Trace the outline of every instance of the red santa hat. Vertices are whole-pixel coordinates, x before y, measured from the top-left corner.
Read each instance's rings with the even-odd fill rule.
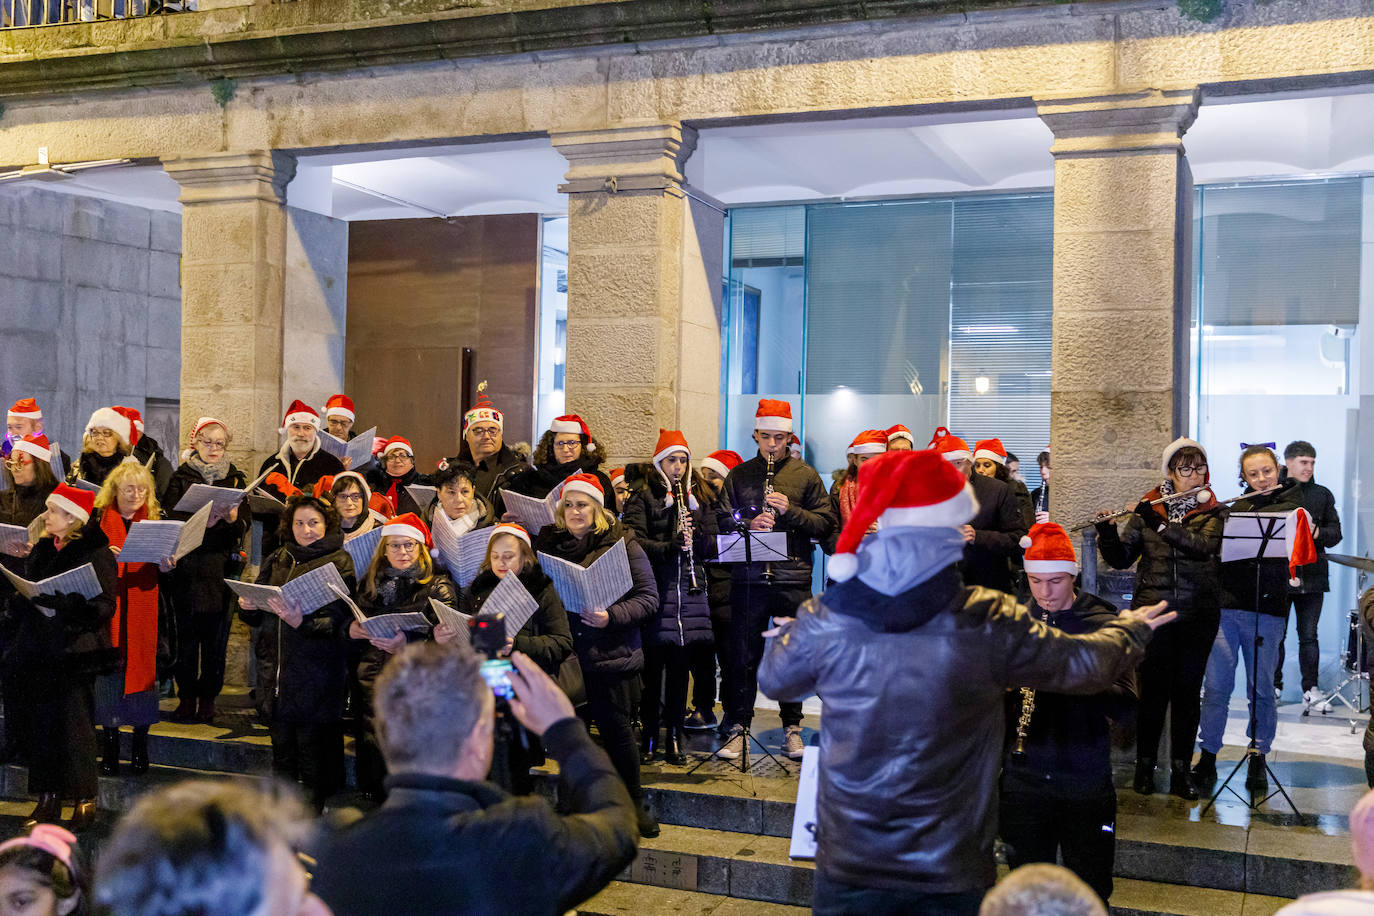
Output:
[[[320,424],[319,415],[314,409],[297,398],[291,403],[286,412],[279,432],[284,433],[292,424],[299,423],[309,424],[318,430]]]
[[[351,421],[355,420],[355,406],[352,399],[342,394],[334,394],[329,397],[325,406],[324,414],[326,418],[337,416],[346,418]]]
[[[394,450],[399,450],[403,451],[413,459],[414,453],[411,443],[405,438],[401,436],[393,436],[385,441],[379,453],[383,456]]]
[[[883,453],[887,451],[888,436],[885,430],[872,429],[864,431],[857,435],[846,451],[846,455],[874,455]]]
[[[603,487],[595,475],[584,473],[578,473],[567,478],[561,486],[559,496],[560,501],[568,492],[580,492],[592,497],[600,505],[604,507],[605,503],[605,495]]]
[[[967,479],[937,452],[901,450],[877,455],[859,468],[857,501],[837,541],[835,554],[828,563],[827,572],[835,581],[846,581],[857,573],[859,565],[856,553],[869,528],[877,521],[880,529],[894,527],[955,527],[967,523],[977,512],[977,502]]]
[[[1289,559],[1290,585],[1296,587],[1300,585],[1299,567],[1316,563],[1318,559],[1312,531],[1312,521],[1306,509],[1298,508],[1289,514],[1285,530],[1286,543]]]
[[[12,451],[24,452],[45,463],[51,461],[51,451],[50,442],[44,434],[27,435],[12,443]]]
[[[519,539],[532,548],[532,544],[530,536],[524,527],[515,523],[501,523],[494,526],[491,536],[488,542],[489,546],[494,541],[496,537],[503,535],[509,535]]]
[[[959,460],[972,460],[973,456],[965,440],[951,434],[943,426],[937,429],[937,437],[932,444],[932,448],[936,451],[947,461],[951,462]]]
[[[24,398],[17,401],[8,411],[7,418],[31,420],[42,420],[42,412],[34,398]]]
[[[192,428],[188,440],[188,447],[194,447],[194,443],[201,432],[208,427],[214,425],[218,425],[227,432],[227,425],[222,421],[216,418],[207,416],[198,418]]]
[[[84,522],[89,520],[94,508],[95,492],[74,487],[61,482],[47,498],[45,502],[47,506],[60,509]]]
[[[134,440],[134,432],[132,423],[129,417],[116,407],[104,407],[96,410],[91,416],[86,425],[84,432],[88,436],[93,429],[102,428],[112,430],[124,445],[131,448]]]
[[[433,544],[429,528],[425,524],[414,512],[405,514],[389,519],[381,529],[382,537],[396,536],[407,537],[422,543],[428,548],[432,548]]]
[[[128,419],[130,424],[130,432],[129,443],[131,447],[136,445],[143,432],[143,426],[140,412],[133,408],[122,406],[115,406],[112,409]]]
[[[742,463],[743,459],[739,454],[731,450],[719,450],[712,453],[703,460],[702,469],[708,468],[723,477],[728,476],[729,472]]]
[[[486,384],[484,380],[478,387],[478,396],[474,407],[464,415],[463,424],[464,434],[472,424],[478,422],[493,422],[503,431],[503,416],[501,412],[493,407],[485,392]]]
[[[905,426],[901,424],[896,424],[886,429],[886,437],[888,442],[898,439],[904,439],[914,446],[914,437],[910,430]]]
[[[1006,449],[999,438],[990,438],[976,442],[973,455],[974,459],[988,459],[1002,465],[1006,465],[1007,457]]]
[[[1045,574],[1066,573],[1077,575],[1080,570],[1073,544],[1064,528],[1056,523],[1039,523],[1030,528],[1028,535],[1021,537],[1020,544],[1024,551],[1024,569],[1029,574]]]
[[[585,437],[588,452],[594,452],[596,448],[595,443],[591,441],[591,435],[587,425],[579,415],[565,415],[554,418],[550,426],[550,431],[554,433],[576,434]]]
[[[927,449],[935,448],[939,441],[943,438],[950,436],[950,432],[945,426],[938,426],[934,431],[930,440],[927,445]]]
[[[755,415],[754,430],[791,433],[793,426],[792,416],[790,404],[786,401],[765,398],[760,400]]]
[[[610,470],[607,475],[611,482],[613,487],[623,484],[625,480],[625,467],[618,467]]]
[[[675,451],[681,451],[686,452],[690,460],[690,449],[681,431],[660,428],[658,439],[656,443],[652,460],[653,464],[661,469],[661,461]]]

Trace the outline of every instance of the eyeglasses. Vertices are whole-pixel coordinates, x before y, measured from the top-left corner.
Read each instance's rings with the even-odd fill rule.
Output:
[[[553,444],[554,449],[567,450],[578,448],[582,445],[580,439],[575,439],[573,440],[560,442],[556,440]]]
[[[388,462],[392,462],[413,461],[413,457],[410,455],[403,452],[394,452],[386,455],[384,459]]]
[[[336,502],[362,502],[363,498],[361,492],[351,492],[339,493],[334,497]]]
[[[477,438],[496,438],[500,436],[501,430],[497,428],[476,427],[468,430],[469,434]]]
[[[386,546],[386,550],[402,553],[411,553],[418,552],[420,546],[419,542],[414,540],[406,542],[389,541]]]
[[[117,488],[121,495],[138,496],[144,496],[149,492],[149,488],[143,485],[121,485]]]
[[[98,439],[115,438],[116,434],[111,430],[103,428],[94,428],[88,431],[88,436],[93,439]]]
[[[1208,464],[1201,464],[1193,466],[1181,465],[1174,470],[1180,477],[1187,478],[1192,477],[1195,472],[1199,474],[1205,474],[1208,469]]]
[[[198,439],[199,445],[208,450],[223,450],[227,448],[227,441],[223,440],[216,440]]]

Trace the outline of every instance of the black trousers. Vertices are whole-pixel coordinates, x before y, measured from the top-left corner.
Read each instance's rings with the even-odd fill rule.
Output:
[[[812,913],[816,916],[977,916],[985,891],[982,890],[950,893],[928,893],[856,886],[828,878],[817,869],[814,880]]]
[[[31,738],[29,762],[29,792],[35,794],[54,793],[65,799],[88,799],[97,796],[97,742],[94,721],[94,677],[43,673],[32,673],[24,698],[27,715],[22,730]]]
[[[198,611],[193,608],[178,606],[175,611],[176,623],[176,650],[174,673],[179,699],[213,701],[222,690],[225,676],[225,660],[232,619],[229,609],[214,611]]]
[[[1137,719],[1137,757],[1157,759],[1166,711],[1171,714],[1171,759],[1190,761],[1198,735],[1202,681],[1219,624],[1219,612],[1200,617],[1180,618],[1156,630],[1139,668],[1139,697]]]
[[[646,645],[643,650],[645,661],[640,708],[640,718],[645,735],[657,737],[661,727],[680,728],[686,715],[690,653],[696,646],[689,647],[670,644],[652,646]]]
[[[1047,792],[1005,791],[1000,796],[1000,834],[1007,847],[1008,864],[1013,869],[1029,863],[1056,863],[1062,854],[1063,864],[1090,886],[1105,903],[1111,895],[1115,842],[1116,794],[1109,788],[1105,793],[1078,798]]]
[[[287,782],[299,782],[305,789],[316,812],[322,811],[327,799],[342,789],[344,782],[344,759],[342,727],[340,723],[321,724],[273,721],[269,728],[273,757],[273,773]]]
[[[731,688],[726,697],[726,718],[730,725],[751,725],[757,691],[757,671],[763,655],[765,644],[762,633],[771,627],[771,617],[793,617],[800,604],[812,596],[808,588],[767,586],[759,583],[733,583],[731,593],[732,612],[728,640]],[[783,726],[800,725],[802,718],[802,704],[798,702],[781,702],[780,715]]]
[[[387,770],[376,734],[372,691],[368,686],[359,684],[357,691],[353,695],[352,709],[354,717],[353,726],[355,757],[355,776],[356,788],[379,799],[384,796],[384,786]]]
[[[1292,594],[1291,606],[1296,612],[1296,624],[1299,647],[1299,662],[1303,693],[1318,686],[1319,649],[1318,640],[1318,625],[1324,597],[1322,592]],[[1280,642],[1275,681],[1276,688],[1282,688],[1285,653],[1284,643]]]
[[[624,673],[598,672],[584,668],[583,673],[587,696],[588,714],[596,726],[607,754],[624,782],[631,797],[637,802],[642,799],[639,753],[631,723],[631,717],[634,704],[631,682],[638,682],[639,672]]]
[[[719,660],[720,696],[729,699],[732,682],[727,650],[729,643],[730,609],[728,605],[719,612],[713,606],[711,616],[714,640],[712,644],[695,644],[689,647],[689,654],[692,683],[692,708],[705,712],[713,710],[717,697],[717,668]]]
[[[22,764],[27,762],[30,744],[28,725],[31,714],[27,711],[30,704],[27,698],[28,679],[19,672],[6,671],[0,674],[0,699],[3,703],[5,730],[5,742],[14,749],[14,762]]]

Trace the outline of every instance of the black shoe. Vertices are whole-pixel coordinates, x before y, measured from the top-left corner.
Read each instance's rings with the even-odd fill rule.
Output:
[[[639,833],[642,838],[654,838],[660,836],[660,827],[653,815],[648,812],[642,800],[636,803],[636,814]]]
[[[60,798],[54,793],[43,793],[39,797],[36,807],[21,825],[21,830],[27,832],[40,823],[56,824],[60,820],[61,806]]]
[[[173,723],[192,723],[195,719],[196,709],[194,701],[190,697],[183,696],[174,712],[172,713],[170,718]]]
[[[665,734],[665,738],[662,748],[664,762],[670,765],[679,766],[686,762],[681,748],[685,742],[685,738],[682,734],[680,729],[668,728]]]
[[[1133,790],[1139,794],[1146,795],[1153,794],[1155,790],[1154,779],[1154,773],[1156,761],[1154,758],[1137,758],[1133,784]]]
[[[78,800],[75,806],[73,815],[68,828],[73,833],[81,832],[94,826],[97,818],[97,803],[95,799]]]
[[[1197,764],[1193,767],[1192,774],[1194,784],[1199,787],[1209,787],[1215,783],[1217,778],[1216,763],[1216,754],[1201,749]]]
[[[1170,767],[1171,771],[1170,794],[1189,801],[1195,800],[1200,796],[1192,777],[1187,760],[1173,760]]]
[[[1267,792],[1269,786],[1268,782],[1265,755],[1261,754],[1254,754],[1249,758],[1248,771],[1245,787],[1255,793]]]
[[[652,763],[660,749],[657,736],[646,731],[641,738],[641,763],[646,764]]]
[[[717,727],[717,721],[713,710],[704,711],[697,709],[684,719],[683,728],[690,730],[708,730]]]
[[[216,711],[216,702],[214,698],[202,698],[198,704],[195,715],[195,723],[213,725]]]
[[[133,732],[130,762],[130,770],[135,774],[146,773],[149,767],[148,748],[148,727],[136,727]]]
[[[119,732],[117,728],[106,727],[101,730],[101,758],[98,769],[100,774],[109,776],[119,774],[120,743]]]

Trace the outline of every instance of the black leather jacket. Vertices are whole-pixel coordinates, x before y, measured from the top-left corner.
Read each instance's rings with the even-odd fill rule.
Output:
[[[1141,516],[1132,514],[1120,528],[1113,521],[1097,524],[1098,546],[1104,559],[1114,568],[1124,569],[1139,560],[1131,607],[1140,607],[1164,601],[1183,618],[1194,619],[1218,616],[1220,604],[1219,576],[1222,536],[1228,511],[1225,507],[1194,509],[1179,523],[1167,522],[1165,516],[1156,510],[1155,527],[1147,527]],[[1150,500],[1160,497],[1156,489],[1141,499]]]
[[[818,870],[834,880],[854,885],[929,893],[970,892],[990,887],[995,879],[996,788],[1003,744],[1005,690],[1016,685],[1063,692],[1093,693],[1104,689],[1141,660],[1151,632],[1145,623],[1110,619],[1091,635],[1071,636],[1048,629],[1006,594],[964,585],[954,566],[891,598],[853,578],[804,603],[780,636],[770,639],[758,673],[760,688],[775,700],[800,700],[814,692],[826,705],[818,802]]]

